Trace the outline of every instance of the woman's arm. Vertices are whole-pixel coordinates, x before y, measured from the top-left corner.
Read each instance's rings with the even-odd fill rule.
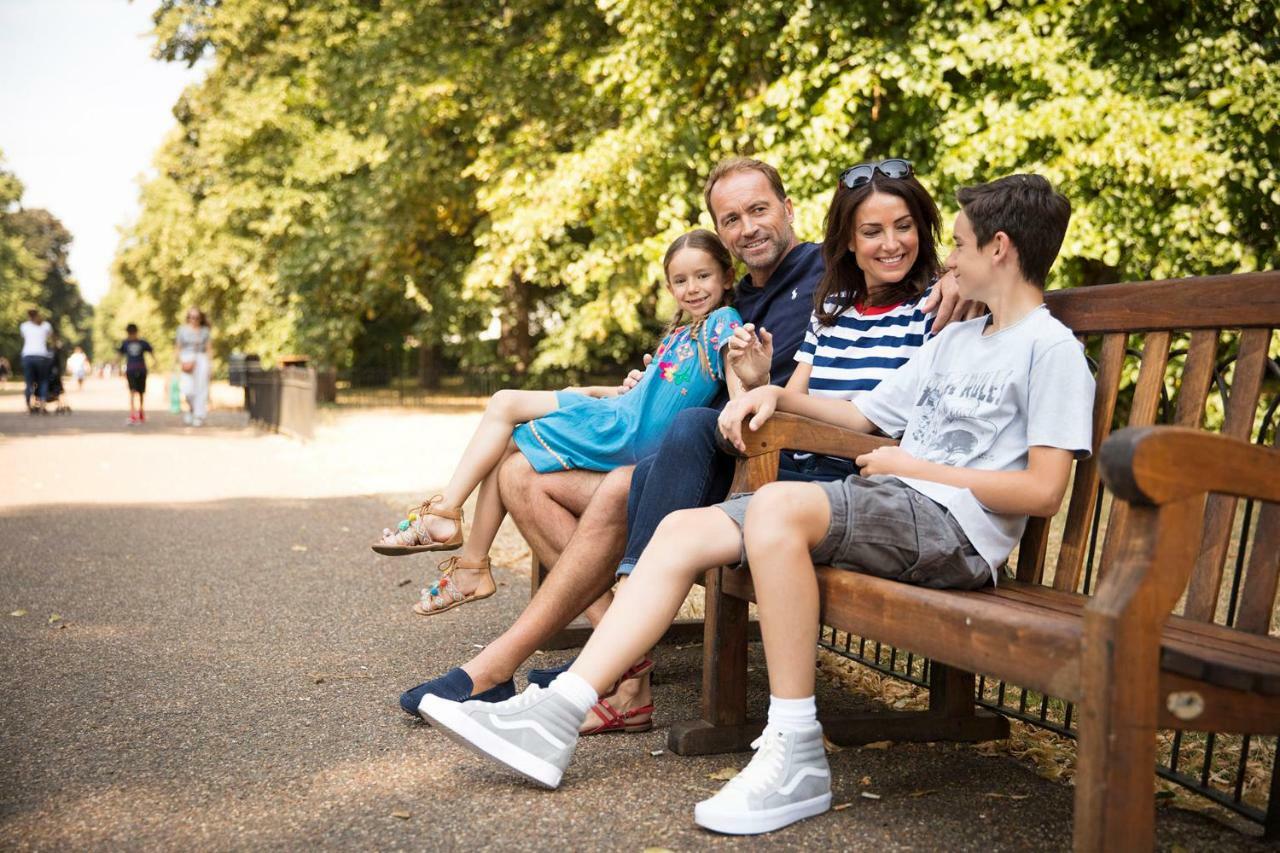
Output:
[[[1058,511],[1067,489],[1073,454],[1068,450],[1044,446],[1034,446],[1029,449],[1027,469],[1019,471],[991,471],[951,466],[919,459],[895,446],[878,448],[857,458],[861,476],[892,475],[927,480],[970,490],[983,506],[997,513],[1050,517]]]
[[[792,374],[785,386],[786,391],[794,393],[807,395],[809,391],[809,382],[812,372],[812,365],[805,362],[797,362]]]
[[[741,434],[743,420],[750,416],[749,429],[758,430],[777,411],[793,413],[858,432],[873,433],[877,431],[876,425],[868,419],[850,401],[834,398],[819,398],[770,385],[750,390],[739,399],[731,401],[722,411],[718,421],[721,432],[740,452],[746,449]]]

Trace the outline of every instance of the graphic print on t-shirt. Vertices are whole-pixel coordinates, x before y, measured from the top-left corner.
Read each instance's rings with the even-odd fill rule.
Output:
[[[944,373],[932,375],[924,385],[915,404],[917,410],[912,438],[922,450],[920,457],[928,461],[955,466],[967,464],[986,456],[997,435],[997,425],[987,414],[997,411],[1012,376],[1012,370],[998,369],[968,373]]]

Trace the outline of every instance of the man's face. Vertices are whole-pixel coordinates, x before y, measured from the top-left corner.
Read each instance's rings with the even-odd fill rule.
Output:
[[[710,200],[717,233],[733,255],[752,271],[772,271],[794,243],[792,202],[778,198],[765,175],[754,170],[733,173],[719,180],[711,191]]]

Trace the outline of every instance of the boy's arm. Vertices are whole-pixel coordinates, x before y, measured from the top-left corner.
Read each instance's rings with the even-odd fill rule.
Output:
[[[945,465],[915,458],[898,446],[878,448],[855,459],[862,476],[893,475],[930,481],[970,490],[982,505],[994,512],[1003,514],[1051,517],[1058,511],[1067,489],[1073,456],[1071,451],[1054,447],[1036,446],[1029,448],[1027,469],[1019,471],[991,471]]]
[[[743,420],[751,416],[748,428],[755,432],[777,411],[792,413],[858,432],[871,433],[877,430],[877,426],[846,400],[814,397],[771,385],[754,388],[726,405],[719,418],[719,430],[731,444],[741,452],[746,450],[741,431]]]

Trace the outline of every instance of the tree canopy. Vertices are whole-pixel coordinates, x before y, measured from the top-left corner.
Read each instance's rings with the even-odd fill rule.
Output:
[[[220,328],[219,346],[273,353],[299,350],[343,367],[399,347],[410,335],[459,368],[496,364],[522,373],[590,367],[633,358],[648,347],[669,306],[662,289],[661,254],[672,238],[708,219],[702,210],[701,183],[714,162],[733,153],[762,157],[778,166],[796,203],[801,239],[818,239],[836,176],[845,165],[884,156],[908,157],[946,212],[958,187],[1017,171],[1041,171],[1072,200],[1075,213],[1052,286],[1250,270],[1280,263],[1280,15],[1271,3],[1093,0],[945,2],[582,0],[432,0],[163,0],[156,13],[157,57],[190,63],[211,56],[212,70],[175,105],[176,127],[156,156],[157,176],[142,188],[142,212],[121,243],[114,286],[143,294],[172,325],[186,303],[207,308]]]

